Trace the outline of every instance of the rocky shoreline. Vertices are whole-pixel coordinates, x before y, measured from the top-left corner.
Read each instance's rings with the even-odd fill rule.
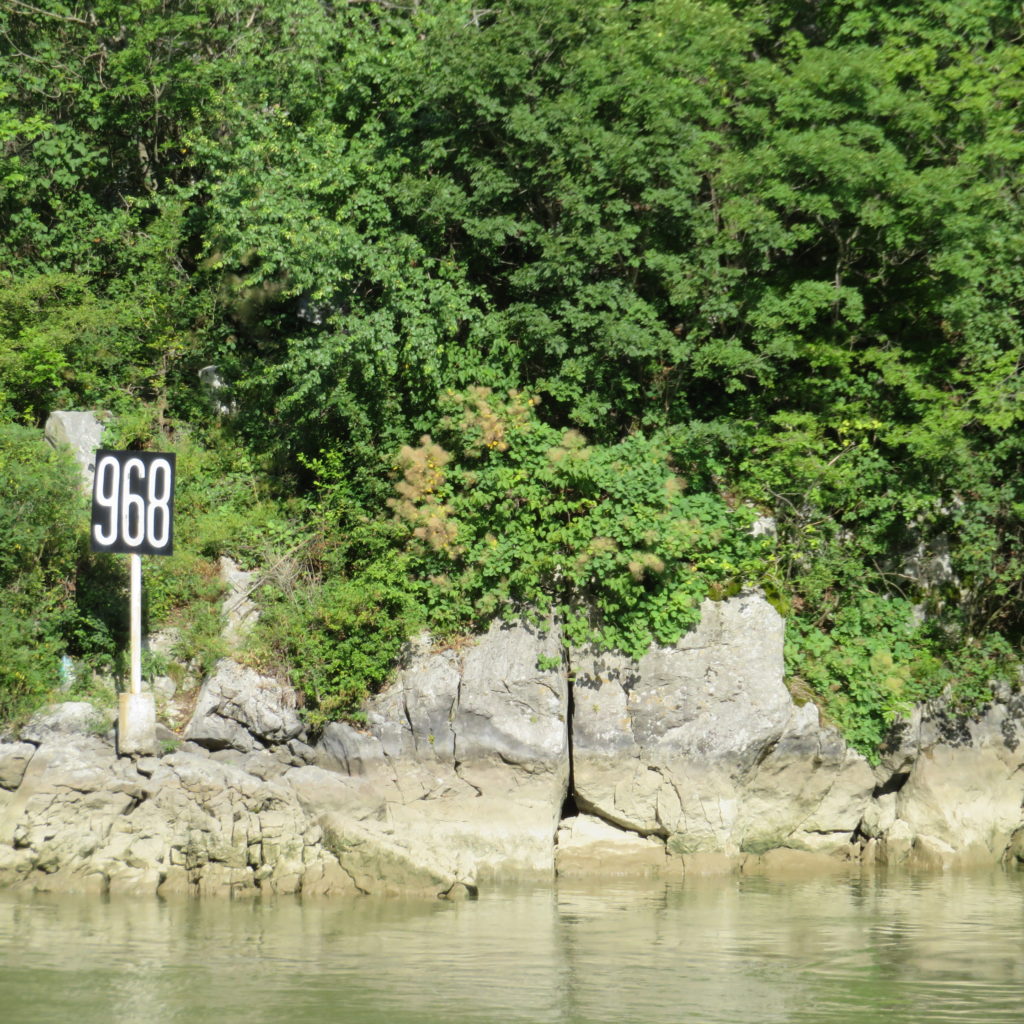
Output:
[[[89,704],[71,703],[48,708],[0,745],[0,884],[44,891],[251,896],[262,893],[474,895],[483,884],[562,877],[682,876],[717,872],[860,871],[884,867],[935,869],[1019,864],[1024,858],[1024,698],[1010,693],[975,720],[957,720],[938,707],[922,707],[894,730],[881,764],[872,766],[820,720],[815,706],[794,701],[782,679],[783,620],[760,595],[704,605],[702,623],[673,648],[653,649],[639,663],[583,650],[564,652],[557,624],[542,632],[525,624],[498,625],[463,649],[434,650],[425,637],[412,645],[392,687],[366,704],[366,728],[332,723],[311,746],[289,690],[228,659],[205,681],[181,741],[167,733],[163,756],[117,757],[110,720]]]

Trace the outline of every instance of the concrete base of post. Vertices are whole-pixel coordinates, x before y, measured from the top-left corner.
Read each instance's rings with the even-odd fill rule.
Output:
[[[119,697],[119,710],[117,734],[117,751],[120,756],[131,755],[153,755],[157,753],[155,702],[152,693],[122,693]]]

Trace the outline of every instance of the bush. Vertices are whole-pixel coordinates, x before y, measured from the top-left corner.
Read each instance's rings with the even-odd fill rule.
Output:
[[[305,697],[307,719],[315,725],[334,719],[358,717],[359,704],[369,694],[377,691],[393,670],[403,645],[423,624],[423,614],[410,586],[408,559],[396,550],[396,529],[388,524],[346,517],[328,505],[312,508],[325,517],[312,523],[303,554],[293,562],[292,572],[269,577],[257,595],[263,607],[255,638],[255,655],[263,667],[287,678]]]
[[[78,617],[74,597],[77,560],[84,540],[84,502],[78,490],[77,470],[70,458],[49,448],[38,431],[7,424],[0,426],[0,537],[5,538],[0,546],[0,634],[5,640],[5,655],[0,661],[0,720],[9,720],[38,707],[58,684],[60,660]]]
[[[750,535],[756,512],[680,475],[662,438],[633,434],[617,444],[590,445],[578,431],[553,429],[536,417],[536,401],[513,391],[500,396],[485,387],[447,395],[447,414],[437,426],[445,447],[428,436],[400,451],[395,468],[402,472],[392,504],[397,519],[411,528],[408,550],[421,600],[433,625],[450,632],[478,627],[498,615],[515,616],[527,609],[560,614],[570,643],[592,642],[639,658],[652,642],[672,644],[698,621],[701,602],[708,596],[723,597],[762,577],[766,563],[765,542]]]

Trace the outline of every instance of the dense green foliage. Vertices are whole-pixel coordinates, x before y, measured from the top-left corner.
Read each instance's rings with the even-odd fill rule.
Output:
[[[73,590],[78,549],[83,533],[79,504],[74,500],[78,474],[70,463],[49,451],[35,431],[7,424],[0,429],[0,535],[5,539],[0,549],[0,633],[4,638],[5,655],[0,661],[0,716],[6,720],[28,709],[49,691],[58,674],[62,648],[59,637],[75,629]]]
[[[433,627],[455,631],[468,622],[486,622],[497,614],[512,618],[525,606],[541,616],[557,611],[571,643],[595,642],[640,658],[652,642],[673,643],[698,621],[700,604],[709,593],[723,593],[762,574],[765,545],[750,534],[754,513],[748,508],[733,509],[718,495],[696,486],[675,471],[664,439],[636,433],[613,445],[589,445],[577,430],[560,431],[539,420],[532,400],[511,391],[506,398],[481,387],[444,396],[438,434],[450,451],[425,434],[417,446],[403,447],[396,463],[403,474],[391,503],[398,518],[413,527],[412,564]]]
[[[44,7],[0,1],[0,422],[38,425],[50,408],[104,406],[118,414],[124,442],[182,449],[181,554],[157,572],[150,619],[195,624],[216,596],[211,567],[222,553],[266,567],[264,631],[253,656],[289,675],[321,716],[348,712],[383,676],[408,631],[459,632],[496,615],[556,609],[571,633],[633,653],[687,629],[702,599],[760,584],[788,615],[789,676],[866,750],[907,701],[948,689],[965,705],[984,699],[993,676],[1012,674],[1022,638],[1022,395],[1024,21],[1010,0],[941,0],[892,4],[659,0],[629,4],[567,0],[504,0],[484,10],[456,0],[332,5],[313,0],[52,3]],[[87,560],[30,584],[56,602],[58,577],[75,581],[78,621],[95,613],[102,562]],[[47,651],[82,648],[59,615],[37,635]],[[212,402],[197,373],[215,364],[227,385]],[[774,541],[750,537],[750,522],[767,513],[777,523]],[[206,621],[193,643],[214,657],[216,622]]]

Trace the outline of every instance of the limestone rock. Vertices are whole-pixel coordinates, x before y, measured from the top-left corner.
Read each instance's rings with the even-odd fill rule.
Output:
[[[314,763],[324,768],[352,776],[364,775],[380,765],[384,758],[384,747],[379,735],[357,729],[347,723],[330,723],[324,729],[314,751]]]
[[[889,788],[899,784],[898,776],[906,776],[916,760],[921,748],[923,708],[916,707],[909,716],[896,722],[891,726],[880,747],[880,758],[876,773],[880,783]]]
[[[93,412],[64,411],[54,411],[49,415],[44,428],[44,436],[54,447],[67,446],[70,450],[80,468],[83,491],[91,495],[95,468],[95,453],[101,446],[104,426]]]
[[[20,786],[28,765],[36,750],[36,745],[25,742],[0,742],[0,789],[15,790]]]
[[[763,598],[748,593],[728,602],[705,604],[702,624],[671,649],[652,648],[640,661],[576,650],[564,666],[558,626],[495,625],[472,645],[438,651],[424,636],[411,646],[392,686],[365,704],[365,727],[336,723],[325,728],[315,748],[307,746],[289,691],[232,661],[223,661],[204,687],[183,748],[163,757],[118,758],[106,735],[107,720],[88,704],[68,703],[40,711],[14,740],[0,742],[0,882],[42,890],[250,897],[259,893],[408,893],[469,899],[489,880],[604,875],[647,876],[869,869],[874,861],[933,870],[974,862],[1024,864],[1024,697],[1007,692],[975,720],[959,719],[940,704],[920,708],[890,739],[875,770],[820,721],[813,705],[797,706],[782,682],[782,621]]]
[[[161,759],[119,760],[110,745],[93,737],[55,737],[41,745],[29,763],[18,790],[0,805],[0,882],[39,890],[146,894],[162,893],[219,894],[238,897],[261,891],[293,894],[308,882],[312,891],[355,892],[355,887],[322,842],[323,831],[312,822],[289,787],[261,779],[203,756],[179,753]]]
[[[238,649],[259,618],[259,609],[249,596],[259,575],[256,571],[244,571],[231,559],[222,555],[220,559],[220,571],[227,590],[222,606],[225,624],[222,635],[232,651]]]
[[[184,733],[186,739],[212,750],[230,747],[246,752],[270,743],[284,743],[301,735],[305,728],[295,709],[294,693],[289,689],[230,659],[223,659],[218,662],[212,675],[204,682],[191,720]]]
[[[558,846],[559,871],[586,871],[604,842],[631,871],[648,871],[671,855],[760,853],[778,846],[829,853],[848,849],[870,801],[876,780],[865,760],[849,750],[835,731],[821,726],[814,706],[797,707],[782,682],[782,621],[764,598],[753,593],[725,603],[705,603],[701,625],[671,649],[653,648],[639,663],[593,651],[573,652],[573,765],[576,801],[584,814],[561,830]],[[543,635],[521,624],[493,627],[466,651],[433,651],[425,637],[412,646],[392,688],[366,704],[366,729],[339,724],[327,727],[317,747],[317,764],[347,777],[331,796],[302,797],[306,808],[326,807],[321,822],[346,850],[339,858],[366,882],[374,842],[381,844],[378,866],[426,888],[459,874],[458,852],[473,862],[469,877],[528,871],[549,873],[569,762],[566,670],[539,671],[537,664],[557,663],[561,645],[554,629]]]
[[[1003,859],[1003,863],[1008,867],[1015,868],[1019,870],[1024,866],[1024,825],[1014,831],[1004,852]]]
[[[429,637],[423,635],[412,644],[404,659],[405,664],[392,685],[384,692],[366,704],[367,729],[384,756],[391,758],[452,761],[454,757],[454,737],[453,724],[461,679],[461,661],[455,650],[432,652]]]
[[[115,716],[114,712],[104,712],[88,702],[78,701],[50,705],[35,713],[20,731],[20,739],[37,745],[58,735],[98,735],[110,728]]]
[[[568,755],[567,694],[564,668],[539,670],[540,660],[560,662],[560,637],[554,629],[542,636],[522,623],[515,625],[494,623],[485,637],[465,652],[458,696],[452,723],[455,759],[463,764],[495,760],[532,771],[558,771]]]
[[[564,820],[558,831],[556,864],[559,877],[579,878],[584,877],[660,877],[670,871],[672,863],[668,858],[664,842],[654,838],[646,838],[611,825],[601,819],[586,815],[579,815]]]
[[[386,775],[376,778],[343,776],[311,765],[290,770],[285,779],[309,815],[315,818],[324,835],[324,843],[359,890],[365,893],[416,893],[422,895],[438,895],[458,883],[475,884],[474,862],[439,832],[431,837],[429,825],[439,826],[440,815],[416,808],[410,813],[406,811],[406,801],[442,801],[459,794],[466,800],[476,795],[451,772],[441,777],[413,771],[413,779]]]
[[[573,735],[575,795],[580,809],[642,834],[664,836],[674,854],[758,852],[780,845],[822,850],[849,843],[870,799],[875,777],[864,759],[850,752],[835,731],[821,727],[814,706],[797,707],[783,683],[783,621],[773,607],[759,594],[746,594],[726,602],[704,602],[700,624],[673,648],[652,648],[639,662],[591,651],[575,652]]]
[[[573,660],[576,667],[574,749],[580,751],[615,749],[642,751],[727,765],[729,773],[746,772],[755,764],[762,749],[780,735],[792,714],[792,699],[781,684],[783,620],[761,596],[749,595],[736,601],[703,603],[701,623],[673,648],[653,648],[637,663],[612,655],[583,651]]]
[[[469,649],[434,651],[425,636],[412,645],[392,687],[366,704],[366,730],[339,724],[327,727],[317,747],[317,763],[349,777],[333,794],[322,822],[332,837],[341,863],[366,887],[376,870],[414,889],[477,883],[478,878],[530,874],[550,877],[554,869],[554,836],[567,789],[568,770],[567,677],[564,668],[539,670],[541,656],[559,662],[560,637],[554,628],[542,633],[525,623],[494,626]],[[303,769],[289,777],[312,784],[314,769]]]
[[[894,820],[884,833],[886,856],[892,862],[929,867],[998,862],[1012,846],[1013,836],[1024,823],[1024,695],[1005,693],[975,720],[955,715],[939,703],[920,708],[912,725],[913,745],[905,744],[897,787],[893,786]]]

